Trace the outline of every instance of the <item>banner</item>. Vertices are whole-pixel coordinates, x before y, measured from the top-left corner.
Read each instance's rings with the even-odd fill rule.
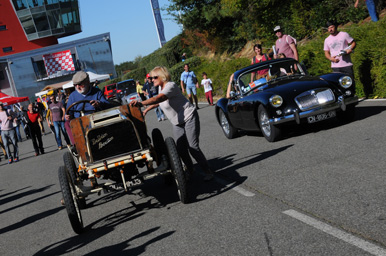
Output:
[[[150,0],[153,12],[155,22],[157,30],[160,43],[161,47],[166,43],[166,40],[164,34],[164,27],[160,11],[158,0]]]
[[[50,54],[43,55],[43,58],[46,70],[48,76],[55,74],[59,71],[65,70],[68,71],[75,71],[75,68],[70,50],[65,50],[67,51],[63,51]]]

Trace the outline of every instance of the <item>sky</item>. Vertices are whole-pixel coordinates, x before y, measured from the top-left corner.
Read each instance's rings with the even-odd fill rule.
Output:
[[[82,32],[74,35],[59,39],[59,43],[62,43],[93,36],[107,32],[111,32],[110,33],[114,64],[117,65],[127,61],[132,61],[138,56],[145,56],[160,48],[160,45],[151,7],[150,0],[79,0],[79,4]],[[161,14],[163,21],[166,41],[168,41],[182,32],[182,27],[173,21],[172,17],[167,15],[166,11],[161,10]],[[158,0],[161,8],[168,6],[170,4],[168,0]]]

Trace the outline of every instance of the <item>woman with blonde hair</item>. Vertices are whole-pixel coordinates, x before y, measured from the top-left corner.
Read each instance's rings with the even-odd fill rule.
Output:
[[[144,116],[150,110],[159,106],[173,125],[173,135],[177,145],[177,149],[181,158],[190,173],[193,171],[193,163],[189,153],[190,153],[206,174],[204,178],[205,181],[209,181],[214,177],[207,160],[200,148],[199,145],[200,123],[198,114],[196,109],[182,93],[178,86],[173,82],[170,81],[171,77],[169,72],[166,67],[156,66],[150,73],[149,79],[153,82],[154,86],[159,86],[159,94],[156,96],[141,102],[133,101],[129,104],[136,106],[148,106],[143,112]]]

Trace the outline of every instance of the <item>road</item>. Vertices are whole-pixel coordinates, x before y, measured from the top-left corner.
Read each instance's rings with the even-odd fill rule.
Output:
[[[87,201],[89,207],[81,212],[87,230],[81,235],[76,235],[72,230],[64,208],[60,203],[61,195],[57,171],[62,162],[63,151],[58,151],[53,135],[49,134],[43,137],[46,153],[35,158],[31,140],[20,142],[20,162],[8,165],[4,160],[0,162],[0,255],[215,255],[386,255],[386,175],[385,171],[386,139],[385,127],[386,113],[386,101],[363,101],[358,105],[356,121],[345,125],[337,124],[335,119],[310,126],[292,127],[282,140],[270,144],[259,133],[244,133],[232,140],[226,139],[215,119],[213,107],[201,103],[199,112],[201,124],[200,144],[217,176],[212,182],[203,182],[203,174],[197,166],[189,188],[193,203],[184,205],[179,202],[174,187],[166,187],[162,179],[154,179],[129,193],[112,193],[90,196]],[[158,122],[153,111],[146,117],[149,134],[154,127],[160,128],[166,138],[172,134],[170,121]]]

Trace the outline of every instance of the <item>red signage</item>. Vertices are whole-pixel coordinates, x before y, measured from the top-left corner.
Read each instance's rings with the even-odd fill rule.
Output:
[[[55,74],[59,71],[65,70],[68,71],[75,71],[75,68],[70,50],[65,50],[67,51],[63,51],[50,54],[43,55],[43,59],[45,64],[46,71],[48,76],[54,74]]]

